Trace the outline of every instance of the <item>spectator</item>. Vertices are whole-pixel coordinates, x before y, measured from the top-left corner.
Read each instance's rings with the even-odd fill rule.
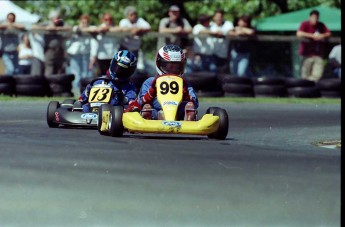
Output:
[[[214,49],[213,43],[214,39],[208,35],[213,35],[215,33],[210,30],[210,25],[211,17],[208,15],[200,15],[199,18],[199,23],[193,27],[193,35],[207,35],[209,36],[201,37],[195,37],[194,40],[193,44],[194,60],[192,66],[193,70],[196,71],[210,71],[215,72],[217,68],[214,62],[213,53],[213,47]]]
[[[65,65],[66,61],[65,56],[66,56],[65,51],[65,45],[64,47],[65,38],[60,34],[52,33],[52,31],[70,31],[71,29],[70,27],[65,25],[63,19],[62,19],[58,10],[54,10],[49,13],[49,17],[50,21],[41,25],[37,25],[33,26],[33,29],[45,30],[50,32],[44,34],[44,45],[45,43],[44,50],[44,75],[47,76],[56,74],[65,73]]]
[[[28,34],[23,34],[22,39],[21,37],[22,42],[19,44],[18,49],[18,54],[19,62],[18,60],[19,67],[18,74],[30,74],[32,61],[33,54],[28,36],[26,35]]]
[[[298,37],[307,38],[307,41],[301,41],[299,49],[299,53],[303,58],[302,68],[301,70],[302,78],[307,79],[313,81],[318,81],[321,77],[323,73],[324,67],[323,59],[325,46],[325,39],[331,36],[331,32],[326,26],[325,24],[319,21],[319,12],[316,10],[312,10],[309,15],[309,20],[302,22],[296,34]]]
[[[224,11],[222,10],[216,10],[213,17],[213,21],[210,23],[211,27],[211,31],[215,34],[216,38],[214,38],[214,45],[213,52],[215,60],[216,63],[218,68],[217,70],[220,71],[224,71],[224,69],[221,69],[220,66],[224,66],[228,67],[229,61],[229,40],[225,38],[229,33],[229,31],[233,29],[233,23],[224,19]]]
[[[141,44],[141,41],[140,36],[150,31],[151,30],[151,26],[150,25],[147,21],[140,17],[138,17],[137,12],[135,7],[131,6],[127,6],[125,9],[124,13],[126,18],[122,19],[119,24],[119,28],[120,27],[122,31],[131,33],[130,34],[130,35],[123,37],[120,42],[120,50],[127,50],[131,51],[138,59],[138,52],[140,48]]]
[[[250,52],[251,47],[249,42],[240,40],[238,41],[234,40],[236,41],[232,41],[231,58],[230,70],[232,75],[235,75],[239,77],[248,76],[248,71]],[[243,15],[235,21],[235,26],[229,33],[230,37],[231,36],[250,37],[255,35],[255,29],[252,28],[251,23],[251,16]]]
[[[332,67],[333,71],[333,73],[336,77],[341,78],[341,44],[337,44],[339,45],[334,46],[331,51],[329,55],[329,62]]]
[[[182,37],[187,35],[191,33],[192,32],[192,28],[190,24],[186,19],[181,17],[180,13],[180,9],[177,5],[172,5],[169,9],[168,17],[166,17],[160,20],[159,27],[159,32],[162,33],[169,34],[173,34],[174,36],[170,38],[166,38],[160,37],[158,40],[158,45],[157,49],[159,49],[163,46],[167,44],[174,44],[179,46],[183,49],[185,49],[187,40],[189,39],[183,39]]]
[[[24,28],[25,27],[19,24],[15,23],[16,19],[16,15],[13,13],[8,13],[7,15],[6,22],[3,23],[0,27],[1,29],[5,29],[6,31],[1,37],[2,49],[1,47],[3,61],[5,66],[5,74],[9,75],[13,75],[17,73],[18,71],[18,55],[17,48],[19,44],[19,35],[18,30],[23,32]]]
[[[97,45],[97,41],[93,37],[81,34],[81,32],[96,32],[96,26],[89,26],[90,18],[88,15],[81,15],[79,19],[79,24],[73,27],[73,33],[72,37],[68,40],[66,44],[70,62],[70,73],[74,74],[75,78],[73,82],[73,90],[76,92],[80,90],[80,78],[92,77],[91,70],[93,66],[89,61],[96,58]]]
[[[28,36],[32,51],[33,56],[31,60],[31,68],[30,75],[34,75],[43,76],[44,74],[44,60],[45,62],[44,54],[44,48],[45,44],[43,35],[39,34],[33,30],[32,31],[28,33]]]
[[[98,45],[97,46],[97,62],[100,69],[101,76],[102,75],[106,75],[106,73],[108,69],[113,56],[118,50],[118,41],[117,37],[107,35],[106,33],[109,32],[118,32],[122,30],[117,26],[115,26],[114,20],[110,13],[104,13],[102,17],[102,22],[99,26],[98,29],[99,33],[97,36]],[[96,59],[92,59],[91,64],[91,65],[95,65]]]

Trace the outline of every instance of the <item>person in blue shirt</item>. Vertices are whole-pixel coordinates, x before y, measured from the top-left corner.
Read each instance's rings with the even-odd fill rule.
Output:
[[[108,83],[101,79],[104,78],[109,78],[113,79],[113,82],[108,82],[111,86],[113,88],[113,92],[110,103],[112,105],[118,105],[127,106],[137,98],[135,85],[131,81],[130,83],[130,78],[136,69],[137,63],[137,59],[133,53],[127,50],[121,50],[114,55],[111,61],[109,69],[107,72],[107,75],[101,77],[93,83],[94,85]],[[81,103],[83,108],[83,112],[90,112],[91,110],[90,105],[88,101],[88,97],[90,93],[92,87],[89,83],[85,89],[82,93],[79,99]],[[135,111],[138,107],[133,103],[126,111]]]
[[[160,76],[167,74],[177,75],[182,77],[185,70],[186,64],[186,57],[184,52],[178,45],[169,44],[162,47],[158,52],[156,58],[156,68],[158,75],[154,77],[151,77],[145,80],[140,89],[137,102],[133,102],[130,106],[134,106],[138,107],[138,103],[142,109],[141,113],[144,119],[155,119],[164,120],[164,116],[161,105],[158,103],[156,95],[157,94],[156,87],[156,79]],[[183,79],[183,101],[180,105],[178,109],[178,115],[177,120],[184,120],[191,121],[196,120],[196,110],[199,105],[198,99],[195,93],[193,88]]]

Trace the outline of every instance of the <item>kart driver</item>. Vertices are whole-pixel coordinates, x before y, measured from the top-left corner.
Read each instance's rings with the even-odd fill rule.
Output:
[[[106,76],[103,76],[93,83],[93,85],[107,83],[101,78],[110,78],[114,80],[114,82],[109,82],[109,83],[113,89],[114,94],[112,95],[110,103],[112,105],[127,105],[137,99],[136,90],[134,84],[130,82],[130,78],[136,69],[137,64],[137,60],[134,54],[127,50],[121,50],[114,55],[111,61],[109,69]],[[83,108],[83,112],[91,112],[91,108],[88,99],[92,85],[88,84],[85,89],[82,93],[79,99],[81,103]],[[130,110],[137,110],[135,104]],[[119,94],[121,95],[115,95],[115,93]]]
[[[154,77],[151,77],[145,80],[139,92],[138,96],[138,100],[133,102],[129,106],[129,111],[133,111],[133,108],[139,109],[140,107],[143,118],[148,119],[153,119],[164,120],[162,108],[160,104],[158,103],[156,95],[157,94],[156,85],[156,81],[157,77],[168,74],[176,75],[182,77],[185,70],[186,63],[186,59],[185,54],[179,46],[171,44],[169,44],[162,47],[158,52],[156,58],[156,68],[158,75]],[[196,120],[196,110],[199,104],[197,97],[192,87],[188,85],[184,78],[183,80],[183,102],[179,105],[178,110],[178,120],[182,120],[191,121]]]

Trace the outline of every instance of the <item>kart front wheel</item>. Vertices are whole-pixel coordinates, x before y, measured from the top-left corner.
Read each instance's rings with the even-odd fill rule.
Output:
[[[60,103],[56,101],[52,101],[50,102],[49,102],[47,110],[47,123],[50,128],[56,128],[60,125],[58,123],[54,122],[55,118],[55,113],[57,109],[58,107],[59,109]]]
[[[207,136],[210,138],[214,138],[220,140],[224,140],[226,137],[228,133],[229,122],[228,117],[226,110],[219,108],[213,108],[212,111],[214,116],[218,116],[219,118],[220,123],[218,128],[217,131]]]
[[[124,129],[122,119],[123,111],[123,107],[121,106],[113,106],[112,109],[110,116],[109,123],[109,134],[113,137],[120,137],[123,135]]]
[[[109,120],[109,115],[106,114],[110,114],[111,109],[111,105],[107,104],[104,104],[100,106],[98,110],[98,122],[97,126],[98,132],[102,135],[109,135],[109,126],[108,128]]]

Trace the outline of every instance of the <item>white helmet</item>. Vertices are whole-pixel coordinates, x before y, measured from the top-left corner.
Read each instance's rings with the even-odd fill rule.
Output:
[[[156,68],[159,75],[169,74],[180,75],[180,76],[184,73],[186,64],[186,59],[185,54],[181,48],[179,46],[171,44],[168,44],[159,49],[159,50],[156,57]]]

